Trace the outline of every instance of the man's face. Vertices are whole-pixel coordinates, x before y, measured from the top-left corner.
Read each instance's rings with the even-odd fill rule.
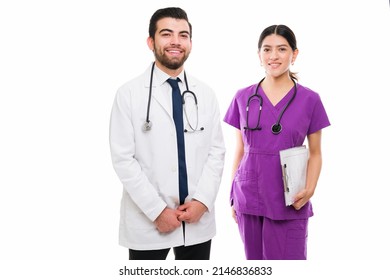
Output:
[[[157,22],[157,28],[154,39],[148,37],[148,46],[154,53],[156,59],[156,63],[163,71],[166,67],[170,70],[177,70],[183,66],[191,51],[192,45],[190,34],[190,28],[188,23],[186,20],[170,18],[163,18]]]

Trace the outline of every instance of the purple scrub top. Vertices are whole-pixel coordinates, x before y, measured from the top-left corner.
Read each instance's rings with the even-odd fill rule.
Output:
[[[297,83],[297,92],[295,98],[286,110],[281,120],[282,130],[278,135],[274,135],[271,130],[272,125],[276,123],[281,111],[293,96],[294,92],[294,86],[279,103],[273,106],[260,86],[257,93],[263,98],[263,103],[260,118],[260,124],[261,130],[250,131],[243,128],[247,126],[246,119],[246,109],[248,98],[255,93],[257,84],[237,91],[224,117],[225,122],[240,130],[244,145],[244,155],[239,165],[233,181],[230,199],[236,211],[248,214],[267,217],[274,220],[303,219],[313,215],[313,210],[310,201],[298,211],[291,206],[285,207],[282,174],[279,151],[285,149],[302,145],[306,136],[330,125],[327,115],[319,95],[315,92]],[[259,107],[258,98],[250,102],[249,113],[249,127],[255,127],[258,119]]]

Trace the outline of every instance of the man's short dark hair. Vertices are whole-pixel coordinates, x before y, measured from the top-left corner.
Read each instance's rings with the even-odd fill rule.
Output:
[[[183,9],[176,7],[167,7],[169,8],[165,8],[157,10],[152,16],[150,20],[149,27],[149,37],[153,38],[154,39],[156,31],[157,31],[157,22],[161,19],[169,17],[169,18],[180,19],[186,20],[188,22],[190,29],[190,38],[192,38],[192,27],[189,21],[186,13]]]

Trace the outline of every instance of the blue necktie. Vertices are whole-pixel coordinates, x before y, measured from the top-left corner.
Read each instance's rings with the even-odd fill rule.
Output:
[[[168,79],[167,81],[172,88],[173,119],[175,123],[176,129],[177,145],[178,153],[179,175],[179,190],[180,204],[183,204],[185,199],[188,194],[188,188],[187,175],[185,155],[184,128],[183,121],[183,109],[182,98],[179,87],[178,83],[178,79]]]

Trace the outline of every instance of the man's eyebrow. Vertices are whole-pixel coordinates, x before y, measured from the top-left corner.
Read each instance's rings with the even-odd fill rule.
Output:
[[[167,32],[173,33],[173,30],[169,29],[162,29],[158,32],[160,33]]]
[[[173,33],[174,31],[170,29],[161,29],[159,32],[160,34],[164,32],[166,32]],[[179,34],[186,34],[190,35],[189,31],[180,31]]]

